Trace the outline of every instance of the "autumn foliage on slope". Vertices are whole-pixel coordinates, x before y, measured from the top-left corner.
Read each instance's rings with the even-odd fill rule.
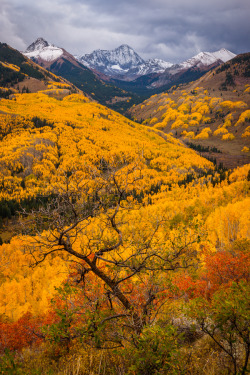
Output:
[[[213,165],[169,136],[131,121],[79,95],[70,95],[61,101],[41,93],[18,95],[12,100],[1,100],[0,105],[2,115],[0,163],[1,167],[1,212],[5,229],[14,224],[19,210],[21,233],[0,247],[1,266],[0,273],[1,350],[9,349],[25,356],[18,361],[24,373],[31,373],[32,359],[41,354],[40,373],[46,373],[50,365],[57,374],[65,366],[64,359],[68,359],[69,366],[75,366],[76,360],[83,361],[81,373],[100,372],[138,374],[167,374],[196,373],[195,357],[199,350],[200,341],[209,336],[215,343],[208,342],[209,349],[213,347],[217,358],[200,356],[198,363],[207,375],[212,368],[219,374],[223,374],[223,360],[231,373],[246,372],[247,352],[234,353],[235,346],[247,348],[246,334],[247,306],[242,301],[244,291],[247,300],[247,289],[249,258],[247,251],[249,243],[249,165],[237,169],[215,183],[216,174]],[[233,344],[224,332],[232,320],[232,306],[239,307],[237,318],[241,325],[243,338],[232,328]],[[214,321],[216,336],[209,330],[206,321]],[[228,308],[218,302],[218,294],[228,301]],[[223,343],[223,336],[232,347],[231,353]],[[95,359],[87,363],[82,358],[89,359],[94,350]],[[183,333],[188,332],[193,338],[189,342]],[[23,348],[33,346],[31,354]],[[191,325],[195,326],[194,336]]]

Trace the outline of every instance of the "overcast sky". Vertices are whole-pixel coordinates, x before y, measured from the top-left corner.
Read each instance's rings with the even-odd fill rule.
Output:
[[[81,54],[89,53],[96,49],[113,49],[122,44],[128,44],[144,58],[160,58],[172,62],[180,62],[202,51],[215,51],[224,47],[237,54],[250,51],[250,0],[244,0],[88,0],[0,0],[0,41],[5,42],[17,49],[24,50],[38,37],[43,37],[49,42],[64,48],[69,52],[75,54]]]

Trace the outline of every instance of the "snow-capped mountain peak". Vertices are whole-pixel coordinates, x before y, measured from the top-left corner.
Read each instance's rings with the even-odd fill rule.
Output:
[[[146,62],[148,66],[162,68],[162,72],[163,71],[168,68],[172,66],[173,64],[173,63],[168,62],[161,59],[154,58],[156,59],[150,59],[146,61]],[[159,68],[158,71],[160,71]]]
[[[126,71],[129,69],[134,68],[139,64],[143,63],[145,61],[129,46],[124,44],[113,50],[101,50],[99,49],[94,51],[90,54],[88,54],[81,56],[75,56],[79,61],[90,68],[95,69],[103,73],[108,74],[114,70],[116,71]]]
[[[137,65],[144,62],[144,60],[129,46],[125,44],[124,44],[113,50],[110,54],[111,58],[113,59],[122,66],[123,65]]]
[[[118,50],[125,51],[129,51],[133,53],[134,53],[134,52],[133,48],[126,44],[123,44],[118,47],[114,49],[116,50],[114,51],[120,51]]]
[[[173,64],[164,60],[156,59],[143,60],[131,47],[126,44],[122,44],[122,45],[113,50],[96,50],[89,54],[81,56],[75,56],[77,60],[81,62],[84,65],[99,72],[111,77],[124,80],[133,80],[143,75],[156,74],[161,74],[166,71],[168,74],[172,75],[185,70],[195,67],[206,71],[207,67],[225,62],[237,56],[224,48],[214,52],[201,52],[189,59],[179,64]]]
[[[31,53],[29,52],[39,51],[43,49],[44,48],[49,46],[49,44],[46,40],[41,37],[39,38],[34,42],[26,49],[25,53]]]
[[[223,61],[221,62],[226,62],[236,56],[235,54],[229,51],[224,48],[223,48],[218,51],[212,52],[201,52],[189,59],[178,65],[182,67],[183,68],[189,68],[195,66],[199,67],[203,65],[208,66],[213,64],[219,60]]]
[[[86,66],[99,72],[112,77],[116,77],[127,80],[134,79],[139,76],[147,74],[156,73],[160,73],[164,71],[172,65],[171,63],[158,59],[151,59],[146,61],[137,54],[133,49],[133,48],[126,44],[121,45],[113,50],[94,50],[91,54],[87,54],[82,56],[75,56],[77,60]]]
[[[27,57],[33,59],[39,59],[39,58],[46,61],[52,61],[58,59],[63,53],[63,49],[62,49],[51,44],[41,37],[34,42],[29,46],[23,54]]]
[[[103,80],[107,76],[115,79],[128,81],[135,80],[141,76],[152,75],[151,79],[158,80],[158,76],[162,76],[166,75],[167,79],[178,74],[181,74],[189,69],[199,70],[203,72],[221,64],[235,57],[236,55],[224,48],[214,52],[201,52],[189,59],[179,64],[175,64],[159,59],[153,59],[145,60],[135,52],[133,48],[126,44],[123,44],[112,50],[95,50],[91,53],[80,56],[74,56],[76,60],[91,69],[100,74]],[[41,37],[40,37],[28,47],[23,54],[46,67],[53,62],[68,53],[63,49],[51,44]]]
[[[213,52],[213,55],[217,58],[223,61],[224,62],[226,62],[235,57],[236,55],[228,50],[224,48],[223,48],[218,51]]]

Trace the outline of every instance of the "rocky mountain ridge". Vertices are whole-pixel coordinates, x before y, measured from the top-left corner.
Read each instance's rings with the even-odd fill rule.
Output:
[[[43,38],[39,38],[29,46],[23,54],[27,57],[32,59],[33,58],[39,58],[48,62],[53,61],[57,59],[63,55],[63,49],[55,46],[55,45],[49,43],[45,40]]]
[[[160,59],[153,59],[145,60],[126,43],[113,50],[103,50],[99,49],[94,51],[90,54],[81,55],[75,55],[74,58],[79,62],[88,68],[109,78],[127,81],[133,81],[142,76],[166,74],[172,76],[193,68],[207,71],[207,67],[219,65],[226,62],[237,55],[223,48],[214,52],[202,52],[183,62],[178,64],[174,64]],[[40,61],[44,61],[45,65],[58,59],[64,55],[65,50],[50,43],[40,37],[27,48],[23,53],[26,57]],[[161,85],[161,83],[155,84],[155,82],[152,87]],[[160,82],[165,80],[160,79],[155,79]]]
[[[124,44],[113,50],[94,50],[91,54],[87,54],[82,56],[75,56],[77,60],[81,62],[84,65],[99,72],[111,77],[126,80],[132,80],[142,75],[154,73],[161,73],[174,64],[158,59],[150,59],[146,61],[139,56],[130,46]]]
[[[64,78],[71,82],[77,87],[92,98],[100,103],[111,107],[121,112],[126,110],[130,106],[135,103],[139,103],[141,99],[134,94],[129,93],[122,89],[117,87],[113,84],[108,82],[104,82],[104,79],[94,71],[81,63],[71,54],[63,48],[59,48],[42,38],[39,38],[29,46],[23,54],[24,56],[29,58],[36,63],[56,75]]]
[[[173,64],[173,63],[158,59],[150,59],[146,61],[141,58],[129,45],[122,45],[114,50],[96,50],[89,54],[81,56],[75,56],[77,60],[81,62],[84,65],[100,73],[102,73],[113,78],[128,81],[134,80],[143,75],[156,74],[163,74],[165,71],[172,75],[177,73],[182,70],[189,69],[194,67],[201,68],[216,64],[218,65],[231,59],[237,55],[223,48],[218,51],[212,52],[202,52],[179,64]]]
[[[23,54],[47,69],[51,70],[52,65],[55,74],[64,75],[69,79],[68,73],[61,69],[62,64],[65,65],[65,59],[75,66],[81,65],[80,69],[86,69],[90,72],[92,71],[97,79],[113,85],[123,90],[141,95],[146,95],[150,92],[157,90],[161,91],[167,89],[173,85],[179,85],[179,84],[196,80],[208,71],[232,59],[237,55],[223,48],[214,52],[201,52],[187,60],[177,64],[158,59],[150,59],[145,61],[135,50],[126,44],[120,46],[113,50],[96,50],[89,54],[73,56],[62,48],[60,48],[48,42],[42,38],[39,38],[29,46]]]

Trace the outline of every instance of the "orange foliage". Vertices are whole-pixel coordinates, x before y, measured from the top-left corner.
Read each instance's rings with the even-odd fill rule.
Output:
[[[200,279],[196,280],[191,276],[187,274],[179,276],[173,281],[174,286],[177,287],[177,294],[178,296],[182,296],[185,298],[193,298],[201,296],[204,296],[208,290],[206,281]]]
[[[2,321],[0,319],[0,353],[3,353],[7,349],[11,350],[18,351],[25,347],[30,346],[33,344],[38,344],[41,342],[41,338],[36,334],[39,330],[41,324],[41,320],[34,319],[30,313],[27,313],[16,322]]]
[[[250,278],[249,270],[250,268],[250,254],[237,250],[234,252],[220,251],[207,257],[206,262],[206,277],[210,285],[210,293],[213,293],[217,290],[223,285],[228,287],[231,286],[232,282],[238,282],[243,279],[248,281]]]
[[[233,282],[239,283],[242,280],[250,281],[250,276],[249,272],[250,266],[250,255],[248,252],[240,250],[236,250],[232,251],[219,251],[215,253],[207,255],[205,262],[205,267],[197,279],[192,276],[187,274],[177,276],[173,282],[174,286],[177,287],[177,295],[188,298],[193,298],[200,297],[211,298],[214,293],[222,287],[227,288],[231,286]]]

